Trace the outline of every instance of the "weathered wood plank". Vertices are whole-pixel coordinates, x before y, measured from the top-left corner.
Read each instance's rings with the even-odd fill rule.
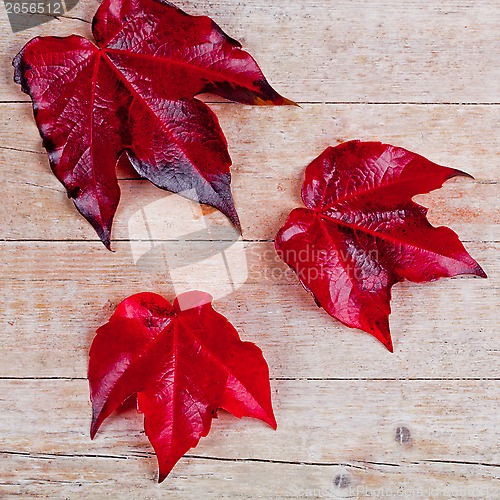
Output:
[[[404,498],[497,498],[499,494],[497,468],[458,463],[405,463],[395,466],[357,463],[353,466],[341,464],[321,467],[301,464],[220,461],[201,458],[183,458],[162,485],[155,484],[154,458],[131,458],[127,459],[88,457],[58,457],[0,456],[0,467],[9,472],[0,484],[0,494],[33,498],[68,498],[95,499],[110,496],[124,498],[159,499],[168,495],[168,499],[230,498],[302,499],[307,498],[365,498],[369,497]]]
[[[289,98],[301,102],[346,101],[377,102],[498,102],[500,76],[497,62],[500,46],[497,34],[499,6],[497,1],[465,2],[458,0],[445,0],[424,5],[417,1],[394,2],[389,0],[344,0],[333,3],[329,0],[310,2],[298,0],[292,4],[276,0],[260,0],[249,2],[226,0],[208,1],[177,0],[176,4],[193,14],[210,15],[232,36],[238,39],[256,58],[273,85]],[[90,24],[78,20],[61,18],[36,28],[2,37],[0,41],[0,64],[7,69],[13,57],[27,40],[38,34],[63,36],[75,33],[90,37]],[[0,99],[12,101],[26,99],[11,81],[11,75],[5,71],[0,82]],[[99,2],[85,0],[67,15],[90,20]],[[3,10],[0,27],[3,33],[11,32]]]
[[[360,488],[399,488],[490,487],[490,493],[499,489],[492,479],[498,476],[495,418],[495,383],[482,381],[273,381],[274,402],[279,426],[275,433],[260,422],[249,419],[238,420],[223,412],[207,438],[202,439],[193,456],[182,459],[162,487],[155,485],[156,460],[140,426],[142,418],[132,409],[109,419],[94,442],[88,438],[89,413],[88,390],[86,381],[23,381],[1,380],[1,394],[8,395],[1,400],[0,434],[3,439],[0,452],[4,473],[0,487],[11,493],[42,495],[60,493],[98,496],[107,491],[141,492],[140,497],[145,499],[169,491],[195,498],[197,492],[202,491],[230,497],[243,496],[274,498],[304,496],[307,489],[321,489],[342,497],[348,488],[338,488],[338,484]]]
[[[351,139],[379,140],[408,148],[444,165],[465,170],[476,177],[476,181],[461,179],[449,181],[444,188],[418,199],[431,208],[429,218],[435,225],[449,225],[465,240],[499,240],[498,185],[498,168],[491,159],[491,152],[500,150],[500,139],[492,131],[500,128],[500,115],[496,106],[453,107],[445,106],[310,105],[300,109],[285,109],[255,108],[232,105],[214,105],[228,138],[233,159],[233,190],[246,239],[272,239],[292,208],[300,204],[300,186],[305,166],[328,145]],[[3,150],[0,146],[0,161],[7,167],[0,180],[4,201],[3,223],[0,233],[0,239],[81,239],[96,240],[96,234],[77,212],[61,186],[51,173],[32,116],[29,104],[0,104],[0,132]],[[128,226],[131,216],[146,205],[164,197],[165,193],[147,182],[121,181],[122,201],[115,220],[113,239],[130,239]],[[213,219],[222,223],[224,216],[213,213]],[[120,178],[130,178],[130,172],[120,171]],[[34,153],[12,150],[4,148],[24,149]],[[171,211],[169,216],[175,221],[176,213]]]
[[[275,88],[293,100],[308,103],[301,108],[255,108],[225,103],[212,105],[227,135],[233,162],[233,188],[247,243],[244,251],[232,253],[231,277],[247,282],[216,301],[216,307],[234,323],[243,338],[260,344],[269,363],[279,429],[276,433],[255,420],[237,420],[223,412],[210,434],[190,456],[182,459],[163,486],[156,485],[156,463],[141,427],[141,417],[130,410],[108,421],[94,443],[87,438],[90,412],[85,378],[88,350],[96,328],[105,321],[119,301],[131,293],[150,289],[170,297],[189,284],[189,274],[179,275],[177,265],[198,259],[207,249],[207,241],[162,243],[170,268],[152,258],[135,265],[131,249],[144,235],[129,227],[134,214],[167,195],[125,170],[119,169],[123,194],[114,229],[116,254],[105,251],[51,174],[31,113],[27,98],[12,81],[11,59],[33,35],[90,35],[90,20],[99,0],[82,0],[67,17],[15,35],[10,33],[4,8],[0,10],[0,63],[6,69],[0,77],[0,147],[2,206],[0,257],[0,321],[3,326],[0,371],[0,496],[55,498],[157,498],[254,497],[273,498],[398,496],[500,498],[498,483],[498,333],[499,259],[498,168],[492,157],[500,149],[498,104],[500,74],[497,62],[500,46],[497,30],[499,2],[448,0],[426,5],[416,1],[362,0],[277,1],[177,0],[191,14],[208,14],[252,52]],[[393,356],[368,335],[342,326],[318,308],[283,264],[277,261],[270,241],[292,207],[300,205],[300,185],[305,165],[328,145],[355,138],[388,142],[411,149],[439,163],[471,172],[477,180],[451,180],[442,190],[417,199],[431,208],[430,221],[452,226],[491,279],[454,279],[419,285],[406,283],[395,286],[391,326],[396,345]],[[207,237],[199,231],[200,209],[180,202],[166,225],[162,209],[148,216],[160,230],[153,239],[176,239],[183,230],[199,241]],[[196,287],[223,292],[225,277],[214,261],[196,273]],[[220,214],[203,209],[217,232],[226,222]],[[471,105],[432,105],[439,102]]]
[[[105,322],[119,301],[131,294],[142,291],[155,291],[172,299],[175,293],[188,288],[197,288],[227,295],[216,301],[216,307],[234,323],[244,339],[256,342],[263,350],[269,362],[272,377],[367,378],[427,378],[498,377],[498,358],[499,346],[497,317],[491,312],[498,302],[498,243],[471,243],[466,246],[490,274],[490,279],[449,279],[427,284],[402,283],[394,288],[391,322],[396,352],[391,355],[374,339],[362,332],[345,327],[317,308],[312,298],[300,285],[291,271],[276,257],[272,243],[250,243],[240,254],[236,246],[231,255],[232,280],[245,284],[231,292],[222,261],[206,261],[196,268],[183,272],[176,268],[179,258],[188,259],[191,251],[194,259],[206,249],[207,242],[170,242],[164,244],[172,278],[168,277],[167,265],[150,263],[141,268],[135,266],[129,242],[116,243],[116,253],[107,252],[96,243],[45,242],[0,243],[1,263],[0,312],[3,326],[1,376],[48,377],[85,377],[88,350],[96,328]]]
[[[495,420],[495,391],[499,381],[304,381],[272,381],[273,400],[278,424],[276,433],[262,422],[251,419],[237,419],[225,412],[221,412],[208,437],[202,439],[194,455],[232,459],[245,458],[261,460],[318,463],[369,462],[384,463],[399,463],[429,460],[452,461],[468,461],[494,465],[498,457],[497,441],[498,431],[493,424]],[[9,397],[2,400],[1,435],[5,440],[0,451],[14,450],[35,455],[74,454],[128,457],[154,455],[144,434],[142,417],[132,408],[110,417],[102,427],[94,441],[89,439],[90,406],[87,381],[81,380],[0,380],[3,394]],[[405,428],[403,433],[408,442],[401,442],[401,427]],[[31,412],[23,412],[28,402]],[[369,413],[362,410],[370,406]],[[64,420],[65,426],[57,425]]]

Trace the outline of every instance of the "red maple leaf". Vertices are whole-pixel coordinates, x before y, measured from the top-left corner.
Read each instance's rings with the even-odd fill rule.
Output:
[[[15,80],[32,99],[35,118],[54,173],[64,186],[80,212],[92,225],[105,245],[109,248],[112,222],[121,196],[116,174],[117,159],[124,154],[138,173],[159,187],[215,207],[227,215],[236,227],[240,228],[230,189],[230,159],[225,138],[214,113],[194,95],[209,92],[244,104],[293,104],[272,90],[254,59],[207,17],[193,17],[163,0],[104,0],[94,17],[92,27],[97,46],[82,37],[37,37],[28,42],[14,60]]]
[[[392,352],[393,348],[389,327],[391,289],[394,284],[407,279],[418,283],[463,274],[486,275],[476,261],[470,257],[455,233],[447,227],[433,227],[426,218],[427,209],[412,201],[412,197],[441,187],[446,180],[456,176],[471,176],[458,170],[441,166],[405,149],[375,142],[350,141],[327,149],[307,167],[302,192],[302,199],[307,208],[298,208],[292,211],[288,219],[276,236],[275,246],[279,255],[297,274],[304,287],[313,294],[319,306],[346,325],[364,330],[378,339]]]
[[[179,459],[191,448],[197,445],[201,437],[206,436],[220,407],[239,417],[248,416],[260,419],[277,429],[271,401],[268,367],[260,349],[253,343],[241,341],[236,330],[227,319],[212,308],[212,297],[204,292],[193,291],[179,295],[172,305],[161,296],[151,293],[138,293],[121,302],[107,324],[98,329],[91,347],[88,374],[93,412],[91,434],[92,439],[103,421],[126,400],[137,393],[137,410],[145,414],[145,431],[157,455],[159,466],[159,482],[163,481]]]

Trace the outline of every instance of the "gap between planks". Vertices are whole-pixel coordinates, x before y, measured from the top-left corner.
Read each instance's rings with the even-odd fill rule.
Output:
[[[319,101],[296,101],[296,104],[303,105],[385,105],[391,105],[395,106],[400,105],[431,106],[499,106],[500,102],[486,102],[476,101],[472,102],[448,101],[437,101],[433,102],[419,101],[323,101],[317,100]],[[227,105],[242,106],[243,104],[229,101],[209,100],[202,100],[207,104]],[[31,100],[0,100],[0,105],[7,104],[31,104]]]
[[[270,377],[270,381],[357,381],[407,381],[411,382],[416,381],[488,381],[500,381],[500,378],[496,377]],[[75,381],[84,381],[88,379],[85,377],[41,376],[37,377],[30,376],[26,377],[10,377],[0,377],[0,380],[6,381],[27,380],[48,381],[52,380]]]

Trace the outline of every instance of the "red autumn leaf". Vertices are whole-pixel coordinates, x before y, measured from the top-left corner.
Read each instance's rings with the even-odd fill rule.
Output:
[[[486,275],[476,261],[470,257],[454,232],[446,227],[433,227],[426,218],[427,209],[412,201],[412,196],[438,189],[447,180],[456,176],[471,176],[458,170],[441,166],[405,149],[375,142],[350,141],[327,149],[307,167],[302,192],[302,199],[307,208],[295,208],[276,236],[275,243],[278,254],[297,274],[304,287],[313,294],[318,305],[346,325],[364,330],[378,339],[392,352],[393,348],[389,327],[391,288],[395,283],[405,280],[424,282],[462,274]]]
[[[91,347],[88,374],[93,413],[90,435],[93,439],[103,421],[126,400],[137,393],[137,409],[145,415],[145,431],[157,455],[159,466],[159,482],[163,481],[179,459],[191,448],[197,445],[200,438],[207,435],[220,407],[239,418],[245,416],[257,418],[277,429],[271,402],[268,367],[260,349],[253,343],[241,341],[236,330],[227,319],[212,308],[212,297],[204,292],[193,291],[179,295],[172,305],[161,296],[151,293],[140,293],[127,298],[119,305],[107,324],[98,329]]]
[[[32,99],[35,118],[54,173],[64,186],[80,212],[92,225],[105,245],[109,248],[112,221],[121,196],[116,174],[117,159],[124,153],[138,173],[159,187],[215,207],[228,216],[235,226],[240,227],[230,188],[230,159],[225,138],[214,113],[194,95],[209,92],[244,104],[292,104],[272,89],[253,58],[241,48],[240,44],[228,36],[209,18],[189,16],[168,2],[157,0],[104,0],[93,19],[92,29],[97,46],[82,37],[37,37],[28,42],[14,60],[15,80]]]

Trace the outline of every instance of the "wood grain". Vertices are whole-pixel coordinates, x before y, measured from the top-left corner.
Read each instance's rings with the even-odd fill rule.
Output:
[[[13,35],[4,9],[0,9],[0,172],[1,208],[0,253],[0,497],[32,498],[306,498],[420,497],[425,498],[499,498],[498,353],[499,258],[498,155],[500,150],[498,2],[359,0],[280,1],[186,0],[176,2],[189,13],[210,15],[253,54],[277,91],[303,104],[301,108],[262,108],[236,105],[203,95],[219,117],[229,143],[233,164],[233,190],[245,237],[231,248],[223,240],[232,240],[225,217],[159,190],[124,168],[118,170],[123,195],[113,230],[114,254],[105,250],[50,172],[27,98],[12,81],[11,59],[33,35],[90,35],[90,21],[99,1],[82,0],[73,10],[53,22]],[[292,208],[301,204],[300,189],[304,167],[326,147],[351,139],[378,140],[405,147],[444,165],[468,171],[475,179],[452,179],[440,190],[416,199],[430,208],[431,223],[452,227],[488,273],[489,279],[456,278],[425,284],[402,283],[393,288],[391,324],[396,351],[392,355],[367,334],[346,328],[321,311],[274,252],[272,239]],[[156,460],[142,430],[141,417],[130,409],[108,419],[94,442],[88,438],[90,408],[86,378],[87,353],[96,328],[104,323],[122,298],[145,289],[171,297],[194,282],[181,264],[193,264],[212,245],[232,254],[231,278],[242,282],[228,293],[227,273],[215,271],[216,259],[196,270],[196,286],[217,293],[216,308],[231,320],[244,340],[257,342],[269,362],[274,403],[279,427],[276,433],[258,421],[236,419],[222,411],[210,435],[182,459],[162,486],[156,484]],[[147,210],[150,223],[159,230],[145,239],[135,217]],[[218,234],[209,240],[199,228],[203,220]],[[150,258],[136,262],[136,253],[148,250]]]
[[[476,2],[449,0],[425,4],[417,1],[367,0],[319,1],[295,0],[291,3],[278,0],[261,0],[246,2],[230,0],[200,1],[184,0],[176,3],[190,14],[209,14],[228,34],[237,39],[254,55],[272,84],[289,98],[298,102],[424,102],[485,103],[498,102],[500,79],[497,57],[500,47],[497,31],[498,2],[491,0]],[[2,37],[0,41],[0,63],[8,69],[13,56],[34,34],[65,36],[74,33],[90,37],[90,20],[99,2],[84,0],[64,18],[18,34]],[[6,71],[0,84],[0,100],[17,101],[23,97],[10,80],[11,75]],[[2,32],[9,33],[5,11],[2,11]]]
[[[120,497],[154,499],[167,497],[177,499],[196,498],[270,498],[286,499],[321,498],[366,498],[383,495],[388,498],[406,497],[435,498],[498,498],[497,477],[494,468],[475,464],[419,462],[401,463],[395,466],[388,464],[346,464],[336,463],[320,466],[313,464],[264,463],[248,460],[239,461],[189,457],[184,458],[165,483],[155,485],[154,458],[101,456],[66,456],[0,455],[1,468],[8,471],[7,480],[0,484],[0,494],[30,498],[77,498],[94,499],[109,496],[111,492],[121,492]],[[21,471],[30,470],[29,479]]]
[[[252,491],[255,496],[272,497],[307,496],[296,493],[310,489],[320,488],[341,494],[338,476],[344,475],[343,483],[356,488],[423,488],[462,484],[498,492],[492,481],[497,471],[487,464],[496,458],[495,431],[489,424],[489,414],[495,411],[494,383],[481,381],[393,381],[382,384],[374,381],[276,381],[272,383],[277,417],[281,423],[276,433],[260,422],[249,419],[238,420],[223,412],[213,425],[212,431],[187,458],[181,461],[160,491],[153,481],[156,476],[156,460],[144,435],[140,416],[132,409],[108,420],[94,441],[88,442],[90,406],[87,400],[87,385],[85,381],[55,380],[49,386],[44,381],[0,381],[2,393],[11,395],[5,409],[8,418],[0,422],[0,429],[8,441],[0,452],[0,461],[23,469],[29,466],[32,470],[29,482],[12,466],[3,486],[37,494],[36,483],[44,494],[60,481],[69,485],[69,493],[79,483],[83,492],[124,491],[171,492],[193,496],[193,488],[229,496],[239,496],[242,491]],[[32,410],[28,413],[22,410],[28,404]],[[17,442],[16,450],[12,449],[11,441]],[[67,426],[56,425],[61,419]],[[34,401],[33,390],[39,395]]]
[[[305,105],[303,109],[256,107],[217,104],[212,106],[218,115],[229,142],[233,161],[233,192],[242,223],[244,238],[251,240],[272,240],[291,209],[300,204],[300,184],[306,165],[329,145],[354,139],[383,141],[413,150],[438,163],[467,171],[477,179],[456,179],[448,182],[443,189],[417,199],[431,208],[429,216],[433,224],[450,226],[466,241],[498,241],[500,216],[495,202],[499,197],[498,170],[491,160],[492,151],[500,151],[500,136],[491,132],[500,128],[500,106],[481,106],[343,105]],[[12,201],[6,208],[2,238],[12,240],[48,239],[97,240],[94,231],[79,215],[60,184],[51,174],[32,115],[30,104],[0,104],[0,131],[8,146],[0,150],[0,161],[9,166],[10,175],[1,177],[0,185],[5,196]],[[167,196],[148,182],[132,180],[130,172],[120,172],[122,195],[122,201],[115,219],[113,238],[121,240],[130,238],[128,226],[131,216],[145,205]],[[212,214],[213,222],[224,223],[224,216]]]
[[[232,321],[245,339],[256,342],[263,350],[269,362],[272,377],[305,378],[498,378],[498,353],[500,349],[497,319],[489,312],[498,297],[498,243],[473,243],[466,245],[494,279],[456,278],[425,284],[402,283],[395,287],[391,322],[396,352],[393,356],[374,339],[362,332],[348,329],[319,309],[288,268],[276,257],[272,243],[251,243],[235,257],[231,278],[236,281],[248,271],[248,279],[241,287],[216,301],[216,307]],[[116,253],[110,253],[96,244],[71,242],[25,242],[0,244],[3,256],[1,302],[6,305],[3,312],[6,330],[2,367],[3,376],[56,377],[85,377],[88,349],[96,328],[105,322],[119,302],[132,293],[143,291],[156,291],[172,299],[176,292],[191,288],[184,275],[168,278],[168,264],[175,264],[175,255],[199,254],[207,242],[173,242],[162,244],[168,255],[166,264],[148,266],[142,270],[134,265],[129,242],[116,243]],[[196,288],[213,292],[224,291],[224,266],[202,264],[196,268]],[[214,269],[220,277],[214,285]]]

